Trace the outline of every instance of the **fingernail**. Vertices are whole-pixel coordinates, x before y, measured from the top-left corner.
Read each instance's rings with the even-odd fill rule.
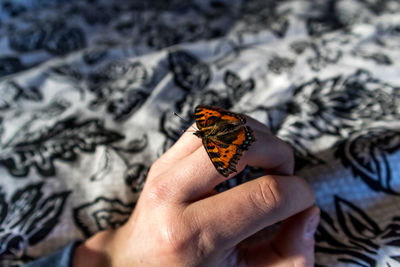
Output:
[[[313,239],[319,223],[320,217],[320,211],[318,207],[314,207],[312,214],[308,220],[304,231],[303,237],[305,240],[309,240]]]

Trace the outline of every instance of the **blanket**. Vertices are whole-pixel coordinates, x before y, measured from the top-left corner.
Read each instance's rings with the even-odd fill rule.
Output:
[[[305,177],[316,192],[316,203],[321,209],[321,221],[316,234],[316,266],[400,266],[400,2],[393,0],[298,0],[276,1],[252,0],[122,1],[91,0],[75,1],[53,0],[1,0],[0,16],[0,266],[16,266],[48,254],[74,240],[84,240],[100,230],[120,227],[132,213],[152,163],[176,141],[188,124],[174,116],[173,111],[191,123],[194,119],[194,107],[199,104],[218,106],[251,116],[267,125],[274,134],[292,145],[296,156],[296,175]],[[234,178],[218,186],[218,190],[223,191],[261,175],[263,170],[249,167]]]

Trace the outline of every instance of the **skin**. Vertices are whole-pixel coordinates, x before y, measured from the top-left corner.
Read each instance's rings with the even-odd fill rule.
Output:
[[[192,132],[185,132],[173,146],[152,165],[143,190],[133,213],[128,221],[119,229],[99,232],[78,247],[74,252],[73,267],[108,266],[284,266],[302,267],[314,265],[314,233],[319,221],[319,210],[314,204],[314,194],[311,188],[302,178],[293,176],[294,159],[291,147],[271,134],[268,128],[254,119],[248,118],[247,123],[252,129],[257,140],[242,156],[237,166],[239,172],[247,165],[259,167],[265,169],[265,175],[219,194],[214,191],[215,186],[233,176],[225,177],[217,172],[202,145],[201,139],[194,136]],[[257,232],[278,222],[282,222],[275,236],[269,241],[261,239],[243,242]]]

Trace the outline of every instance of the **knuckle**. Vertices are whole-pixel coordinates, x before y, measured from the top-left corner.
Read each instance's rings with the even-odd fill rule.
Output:
[[[192,233],[191,237],[190,238],[190,244],[195,248],[193,251],[192,255],[197,258],[202,259],[207,258],[210,252],[214,250],[213,242],[211,241],[212,239],[209,235],[208,231],[200,230],[197,231]],[[186,246],[187,248],[187,244],[185,244]]]
[[[179,234],[177,230],[165,229],[165,228],[160,231],[162,231],[161,236],[157,242],[157,250],[159,250],[154,253],[158,253],[162,256],[166,256],[170,260],[175,263],[180,263],[179,265],[184,265],[180,264],[186,261],[185,260],[189,254],[188,252],[188,248],[187,238],[183,237],[182,233]]]
[[[208,241],[205,230],[194,228],[185,223],[178,228],[176,224],[171,225],[171,227],[165,228],[163,231],[162,237],[161,246],[164,247],[164,252],[182,261],[189,257],[193,260],[202,259],[206,257],[212,249]]]
[[[159,233],[158,244],[159,246],[164,248],[168,253],[174,254],[178,254],[183,251],[191,232],[190,227],[183,218],[182,212],[167,212],[164,217],[163,222],[159,226],[156,232]]]
[[[198,212],[190,212],[185,214],[186,220],[186,225],[190,225],[190,233],[188,236],[189,240],[189,244],[194,247],[192,255],[197,258],[202,259],[206,258],[212,251],[215,251],[217,238],[216,234],[213,228],[205,227],[205,224],[201,220]],[[187,249],[188,245],[185,241],[185,246]]]
[[[291,265],[294,267],[310,267],[314,266],[314,264],[304,256],[299,256],[301,257],[297,257],[294,259],[293,260]]]
[[[292,257],[288,259],[283,252],[284,251],[279,250],[273,242],[271,245],[273,250],[279,258],[282,261],[286,263],[284,266],[293,267],[310,267],[314,266],[314,255],[312,251],[304,252],[298,254],[294,257]]]
[[[175,227],[171,227],[169,228],[164,228],[162,232],[162,239],[161,243],[164,247],[168,249],[167,253],[176,254],[181,254],[184,249],[185,245],[185,239],[181,232],[180,235]]]
[[[154,179],[148,182],[147,190],[144,192],[147,199],[155,202],[158,203],[167,199],[170,194],[170,190],[168,184],[167,184],[163,181],[158,179]]]
[[[281,206],[284,199],[280,185],[275,176],[266,176],[259,179],[258,184],[257,190],[252,195],[252,201],[257,208],[262,212],[266,212],[277,208]]]

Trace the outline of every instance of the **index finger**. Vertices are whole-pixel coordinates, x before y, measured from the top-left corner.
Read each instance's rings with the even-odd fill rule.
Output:
[[[183,201],[188,201],[199,198],[212,190],[217,185],[235,175],[235,173],[227,177],[224,176],[217,171],[204,148],[201,144],[195,151],[179,161],[175,165],[170,176],[174,181],[167,181],[174,184],[179,184],[176,188],[176,197]],[[290,146],[272,134],[267,127],[263,125],[259,122],[253,119],[249,118],[247,124],[252,128],[256,141],[250,146],[249,150],[244,152],[236,167],[239,173],[248,165],[263,168],[268,174],[289,175],[293,175],[294,160],[292,150]]]

